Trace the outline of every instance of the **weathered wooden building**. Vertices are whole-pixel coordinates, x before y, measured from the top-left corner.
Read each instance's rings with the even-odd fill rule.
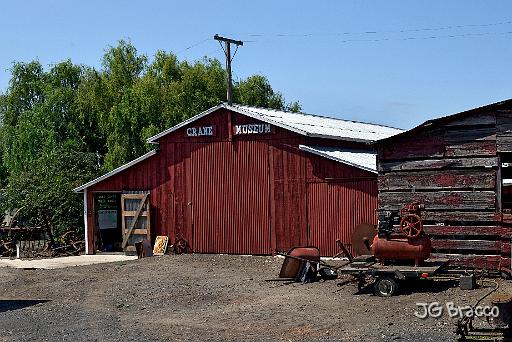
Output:
[[[426,232],[432,236],[435,255],[451,258],[453,263],[473,267],[493,269],[509,272],[511,268],[512,208],[512,99],[456,114],[428,121],[408,131],[377,142],[379,205],[379,210],[397,210],[406,203],[417,201],[426,205],[423,215],[426,225]]]
[[[332,255],[336,252],[335,239],[350,242],[350,234],[356,225],[363,222],[376,222],[377,192],[376,156],[367,143],[402,132],[397,129],[376,125],[302,114],[235,105],[221,104],[149,139],[157,148],[139,158],[79,187],[75,191],[84,193],[87,253],[93,253],[97,250],[119,250],[121,242],[128,233],[133,217],[141,216],[131,234],[138,239],[167,234],[171,243],[183,238],[194,253],[270,254],[274,251],[284,251],[293,246],[306,245],[319,245],[322,255]],[[129,245],[136,241],[130,236]],[[141,201],[147,204],[139,207]]]

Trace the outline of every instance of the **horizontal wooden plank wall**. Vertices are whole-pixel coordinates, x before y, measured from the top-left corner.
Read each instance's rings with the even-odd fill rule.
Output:
[[[405,204],[416,201],[425,204],[425,211],[421,214],[426,224],[425,230],[431,237],[435,255],[452,259],[452,264],[470,267],[497,269],[510,269],[510,243],[512,236],[512,224],[506,223],[500,209],[501,180],[499,174],[500,169],[498,152],[512,152],[512,111],[492,110],[465,116],[455,116],[453,120],[442,120],[434,123],[430,126],[380,144],[378,148],[378,168],[379,210],[398,210]]]
[[[497,140],[496,145],[497,143],[497,148],[498,152],[512,152],[512,111],[508,110],[509,111],[498,111],[496,118]]]

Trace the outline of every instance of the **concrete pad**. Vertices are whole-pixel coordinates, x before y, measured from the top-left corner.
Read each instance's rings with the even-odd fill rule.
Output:
[[[86,255],[61,257],[42,259],[6,259],[4,258],[0,259],[0,267],[5,267],[20,268],[24,269],[28,268],[41,269],[53,269],[87,265],[105,263],[124,261],[128,261],[137,259],[137,256],[129,256],[122,254],[98,254],[94,255]]]

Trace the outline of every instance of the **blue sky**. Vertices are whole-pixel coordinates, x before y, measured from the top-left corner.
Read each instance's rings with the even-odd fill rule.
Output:
[[[233,63],[234,76],[241,79],[257,72],[268,77],[273,87],[283,93],[287,100],[299,100],[305,112],[409,128],[431,118],[453,113],[512,97],[512,1],[392,1],[345,0],[341,1],[143,1],[30,1],[4,1],[0,15],[0,25],[3,47],[0,51],[0,91],[4,91],[8,85],[10,67],[13,61],[29,61],[36,58],[45,66],[70,58],[75,63],[100,67],[100,60],[107,45],[115,45],[119,39],[129,39],[141,53],[151,56],[159,49],[175,52],[180,59],[195,60],[205,56],[223,59],[223,54],[217,42],[210,38],[216,33],[247,41],[239,50]]]

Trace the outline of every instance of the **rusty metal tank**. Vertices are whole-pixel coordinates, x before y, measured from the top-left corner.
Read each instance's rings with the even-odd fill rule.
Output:
[[[376,235],[373,240],[371,248],[375,257],[383,263],[387,262],[389,260],[414,260],[416,266],[417,266],[430,257],[431,249],[431,241],[429,237],[424,234],[414,238],[408,238],[402,235],[391,235],[388,237],[380,237]]]

